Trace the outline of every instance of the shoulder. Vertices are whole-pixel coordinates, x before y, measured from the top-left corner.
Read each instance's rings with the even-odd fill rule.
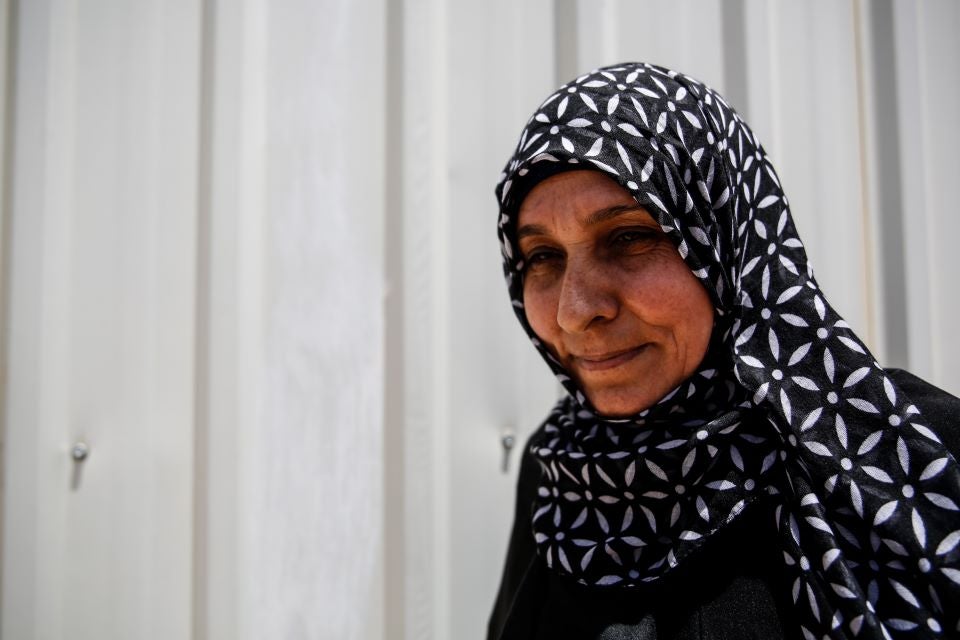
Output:
[[[956,457],[960,454],[960,399],[953,395],[904,370],[896,369],[886,369],[887,373],[900,390],[907,395],[912,402],[920,411],[927,424],[943,441],[947,449]]]

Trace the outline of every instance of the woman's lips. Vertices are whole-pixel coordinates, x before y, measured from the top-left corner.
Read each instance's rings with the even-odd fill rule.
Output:
[[[574,362],[578,368],[584,371],[602,371],[618,367],[628,362],[637,356],[646,349],[648,345],[644,344],[630,349],[605,353],[606,354],[586,355],[574,356]]]

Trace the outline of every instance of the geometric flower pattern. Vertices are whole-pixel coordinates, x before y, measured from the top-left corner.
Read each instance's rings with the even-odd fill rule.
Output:
[[[675,567],[761,495],[774,502],[780,540],[803,638],[879,638],[952,637],[960,630],[960,469],[915,408],[825,299],[816,283],[775,170],[749,127],[719,94],[686,75],[652,65],[631,63],[597,70],[574,80],[547,98],[527,124],[497,187],[504,270],[516,315],[569,394],[552,411],[531,448],[543,471],[532,519],[537,550],[551,568],[592,586],[627,586],[656,579]],[[602,418],[529,328],[523,306],[523,262],[516,248],[515,220],[521,199],[540,179],[563,170],[597,169],[613,177],[653,215],[712,298],[717,321],[707,356],[700,369],[656,405],[626,421]]]

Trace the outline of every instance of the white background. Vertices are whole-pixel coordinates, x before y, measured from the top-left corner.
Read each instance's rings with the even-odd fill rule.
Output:
[[[779,171],[818,277],[829,298],[886,365],[905,367],[953,393],[960,393],[956,241],[960,232],[953,194],[960,138],[960,4],[947,0],[777,2],[773,0],[555,0],[448,2],[437,0],[0,0],[0,74],[3,102],[0,256],[0,397],[3,455],[0,639],[213,640],[275,638],[482,639],[499,577],[512,512],[517,450],[502,473],[504,433],[523,441],[555,399],[557,386],[514,321],[500,273],[492,189],[524,122],[554,86],[598,65],[643,59],[684,70],[726,94],[758,132]],[[90,446],[90,457],[78,466],[69,454],[79,440]]]

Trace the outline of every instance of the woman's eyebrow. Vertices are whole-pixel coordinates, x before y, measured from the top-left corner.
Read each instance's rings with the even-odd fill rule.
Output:
[[[535,224],[527,224],[518,228],[517,233],[517,241],[525,237],[539,235],[548,235],[547,229],[544,226]]]
[[[585,226],[590,226],[601,223],[626,213],[637,211],[644,211],[646,209],[635,203],[610,206],[600,209],[590,214],[584,221]]]
[[[639,211],[646,211],[643,207],[635,203],[631,204],[620,204],[602,208],[588,215],[584,222],[584,226],[592,226],[598,224],[627,213]],[[536,224],[527,224],[518,228],[517,233],[517,241],[529,236],[542,235],[549,235],[548,230],[544,226]]]

